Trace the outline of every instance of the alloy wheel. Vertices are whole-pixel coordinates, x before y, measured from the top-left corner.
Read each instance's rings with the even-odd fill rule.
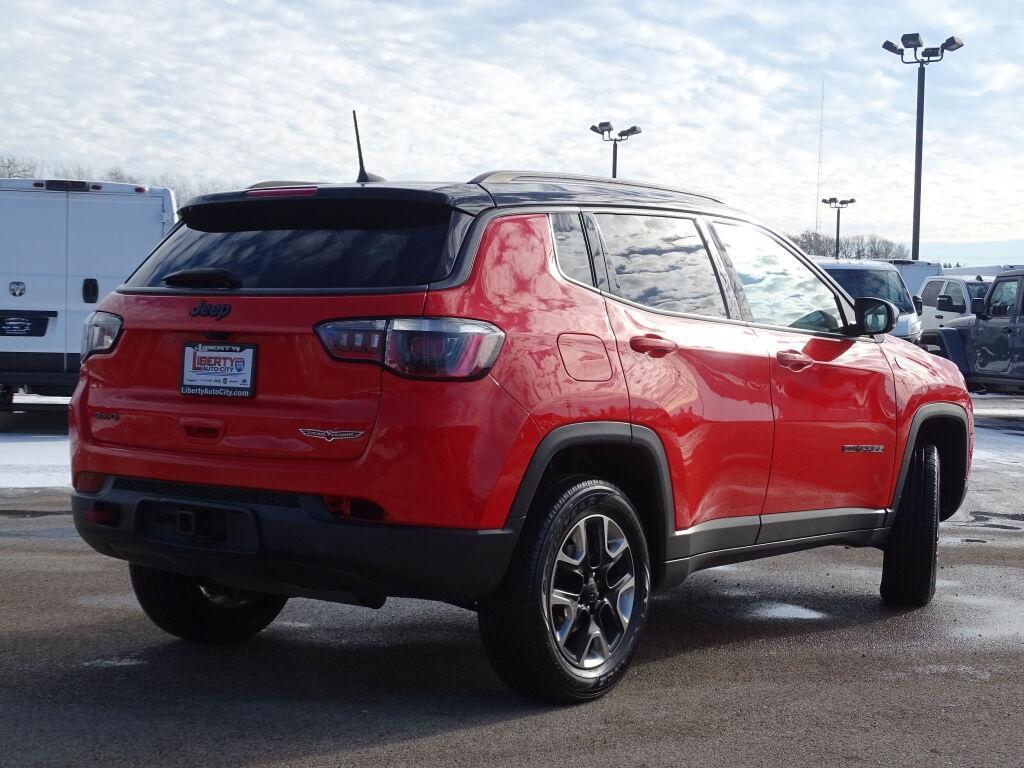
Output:
[[[547,617],[552,636],[563,657],[574,667],[591,670],[607,661],[625,637],[632,613],[636,584],[634,559],[627,538],[617,523],[606,515],[596,513],[577,522],[561,543],[552,571],[546,602]]]

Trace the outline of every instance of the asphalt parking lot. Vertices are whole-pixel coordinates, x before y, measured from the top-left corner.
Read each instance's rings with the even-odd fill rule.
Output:
[[[646,637],[629,675],[611,695],[591,705],[563,709],[539,705],[511,695],[490,671],[477,638],[475,617],[462,609],[416,601],[392,600],[380,611],[294,599],[271,628],[241,647],[199,647],[171,639],[151,625],[133,600],[124,564],[97,555],[76,538],[61,487],[0,489],[0,766],[92,764],[107,766],[576,765],[825,766],[844,765],[1021,766],[1024,744],[1020,713],[1024,682],[1024,400],[1011,398],[980,398],[975,469],[965,506],[941,531],[940,578],[935,600],[923,610],[886,609],[878,598],[881,552],[833,548],[705,571],[654,600]],[[31,453],[37,436],[60,436],[63,414],[56,411],[5,416],[10,445]],[[14,448],[0,444],[0,476],[18,466]]]

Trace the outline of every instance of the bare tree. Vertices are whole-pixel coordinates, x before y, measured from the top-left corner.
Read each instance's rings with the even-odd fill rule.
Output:
[[[0,156],[0,178],[37,178],[39,174],[39,161],[30,158],[6,154]]]
[[[130,173],[119,166],[113,166],[106,171],[104,180],[117,183],[122,183],[143,184],[143,177]]]
[[[91,167],[79,163],[61,163],[54,166],[48,175],[53,178],[72,180],[92,180],[94,177]]]
[[[906,245],[874,234],[869,235],[854,235],[840,238],[839,251],[839,258],[886,260],[901,259],[909,257],[909,250]],[[790,238],[806,252],[811,255],[831,257],[835,256],[835,237],[807,230],[798,235],[791,235]]]

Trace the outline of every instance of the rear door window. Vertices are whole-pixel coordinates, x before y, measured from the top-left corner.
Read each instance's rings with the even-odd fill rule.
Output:
[[[612,293],[635,303],[657,310],[724,318],[728,315],[718,279],[702,238],[693,219],[658,216],[623,214],[600,214],[596,217],[604,243]]]
[[[594,282],[590,258],[579,214],[571,213],[552,213],[550,217],[555,246],[556,258],[559,267],[565,276],[584,284],[593,286]]]
[[[412,288],[444,278],[451,270],[466,215],[442,205],[401,201],[323,199],[311,200],[257,200],[199,205],[185,212],[183,221],[126,283],[133,288],[165,288],[163,278],[176,271],[199,268],[227,269],[244,290],[327,290]]]

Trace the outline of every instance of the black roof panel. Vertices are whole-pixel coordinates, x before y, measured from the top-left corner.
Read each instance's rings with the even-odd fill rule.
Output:
[[[310,182],[264,182],[251,186],[252,190],[266,190],[278,186],[316,186],[318,198],[347,198],[354,197],[429,202],[451,206],[473,215],[494,207],[541,205],[630,206],[664,209],[701,207],[717,209],[726,212],[730,210],[716,198],[693,192],[616,179],[531,172],[496,171],[480,175],[467,183],[407,182],[380,182],[337,184]],[[236,201],[246,198],[246,190],[205,195],[191,199],[182,206],[182,211],[194,206]]]

